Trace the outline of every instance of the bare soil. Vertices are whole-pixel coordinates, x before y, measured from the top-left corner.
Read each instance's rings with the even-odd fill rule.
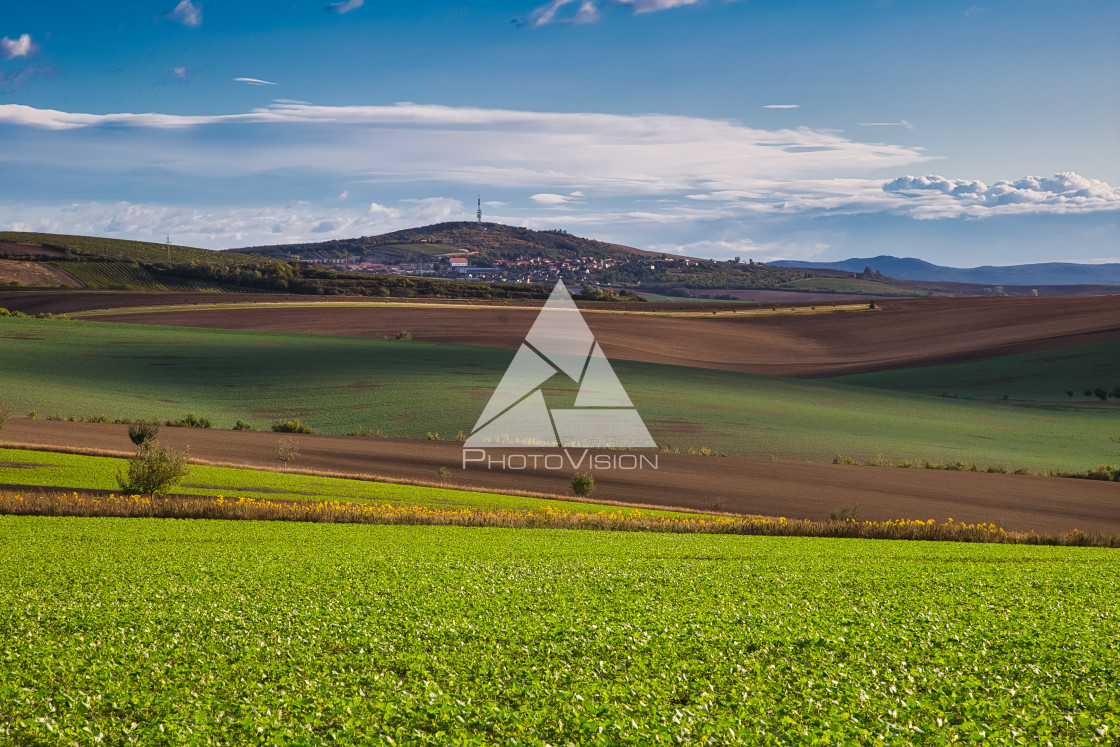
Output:
[[[701,511],[824,519],[840,507],[857,506],[865,519],[952,519],[969,523],[994,522],[1010,530],[1065,531],[1076,528],[1089,532],[1120,533],[1120,483],[1032,476],[779,462],[643,452],[658,459],[658,469],[595,471],[595,499]],[[441,466],[448,469],[447,487],[470,487],[490,491],[527,491],[570,495],[569,481],[575,469],[510,471],[462,468],[462,448],[458,443],[171,428],[161,429],[160,441],[176,446],[190,446],[191,458],[273,469],[280,467],[274,456],[279,437],[296,438],[301,455],[289,465],[293,468],[435,482]],[[19,419],[9,420],[2,433],[5,444],[36,444],[133,452],[126,426]],[[519,450],[493,450],[494,457]],[[583,450],[570,450],[577,460]]]
[[[53,286],[82,287],[82,283],[72,275],[50,264],[42,262],[23,261],[0,259],[0,284],[9,284],[14,282],[20,285],[29,287],[44,286]]]

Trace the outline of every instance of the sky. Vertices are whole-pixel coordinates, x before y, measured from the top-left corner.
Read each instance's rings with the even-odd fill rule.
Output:
[[[472,220],[480,197],[485,220],[570,233],[653,250],[713,258],[830,260],[890,254],[958,266],[1056,261],[1120,261],[1120,4],[1110,0],[541,0],[455,3],[420,0],[150,0],[13,2],[0,9],[0,228],[164,241],[217,249],[356,237],[450,220]]]

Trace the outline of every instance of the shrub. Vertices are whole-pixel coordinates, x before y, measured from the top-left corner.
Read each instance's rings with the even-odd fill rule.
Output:
[[[389,437],[383,430],[379,429],[373,434],[374,439],[375,438],[383,439]]]
[[[1066,392],[1068,397],[1071,399],[1073,398],[1075,393],[1074,390],[1067,390]]]
[[[236,431],[259,431],[259,429],[251,425],[242,420],[238,419],[232,429]]]
[[[187,412],[183,419],[177,421],[169,420],[165,421],[165,425],[172,427],[183,427],[208,429],[212,427],[212,423],[209,419],[201,417],[192,412]]]
[[[8,408],[4,403],[0,403],[0,429],[2,429],[6,422],[12,415],[13,411]]]
[[[298,457],[300,452],[298,444],[295,439],[286,437],[278,440],[275,453],[276,460],[287,466],[288,463]]]
[[[467,439],[467,435],[461,430],[459,430],[456,435],[455,440],[460,443],[464,443]]]
[[[438,472],[441,482],[445,482],[448,475],[448,470],[446,466],[439,466]]]
[[[433,432],[429,431],[427,434],[427,440],[431,440],[436,441],[441,440],[438,432]]]
[[[180,451],[161,446],[155,441],[149,441],[141,444],[135,457],[129,460],[126,474],[118,473],[117,480],[119,487],[126,492],[150,494],[165,493],[184,479],[191,472],[187,462],[188,454],[186,450]]]
[[[1087,473],[1088,479],[1108,481],[1120,481],[1120,467],[1108,465],[1099,465]]]
[[[572,478],[571,483],[571,487],[574,494],[578,496],[589,496],[595,490],[595,483],[593,475],[589,473],[581,473],[577,472]]]
[[[1095,396],[1103,402],[1107,401],[1108,395],[1107,391],[1104,389],[1099,387],[1093,390],[1093,395]]]
[[[150,441],[154,440],[158,433],[160,427],[154,422],[148,422],[139,420],[130,425],[129,430],[129,437],[133,444],[140,446]]]
[[[840,455],[836,455],[832,461],[833,464],[842,465],[857,465],[860,463],[858,461],[850,457],[844,457]]]
[[[273,432],[310,434],[315,432],[311,427],[303,424],[297,419],[282,420],[272,424],[271,429]]]
[[[37,411],[32,410],[27,413],[27,418],[33,420],[37,419]]]
[[[412,335],[409,331],[403,330],[398,332],[395,339],[405,341],[412,340]]]
[[[371,437],[373,435],[369,428],[365,426],[360,426],[357,430],[350,434],[351,436],[367,438]]]

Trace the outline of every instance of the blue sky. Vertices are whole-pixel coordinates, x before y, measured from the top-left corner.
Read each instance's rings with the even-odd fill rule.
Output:
[[[1057,260],[1120,261],[1120,9],[1116,2],[961,1],[572,0],[488,2],[134,0],[5,4],[0,23],[0,228],[155,239],[219,248],[356,236],[473,216],[475,195],[481,193],[487,219],[699,256],[828,259],[889,253],[962,266]]]

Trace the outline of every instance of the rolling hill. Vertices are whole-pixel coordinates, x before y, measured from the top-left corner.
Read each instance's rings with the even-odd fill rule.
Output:
[[[951,282],[990,285],[1120,285],[1120,263],[1094,265],[1056,262],[1005,266],[983,266],[971,268],[960,268],[936,265],[916,258],[898,258],[887,254],[869,258],[853,258],[836,262],[823,262],[780,260],[768,264],[772,266],[802,269],[825,269],[859,273],[868,267],[889,277],[911,281]]]
[[[315,259],[354,256],[363,256],[374,262],[406,261],[414,257],[428,258],[432,255],[458,255],[477,251],[482,259],[493,260],[524,255],[554,259],[575,256],[589,256],[599,258],[631,258],[660,255],[631,247],[575,236],[561,230],[538,230],[500,224],[461,221],[441,223],[379,235],[311,243],[299,243],[241,248],[234,251],[281,259],[297,255],[303,259]]]

